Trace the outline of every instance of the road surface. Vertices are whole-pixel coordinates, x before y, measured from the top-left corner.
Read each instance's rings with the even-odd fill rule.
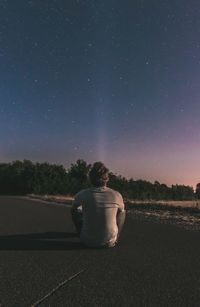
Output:
[[[72,307],[137,306],[155,307],[172,306],[191,307],[200,306],[200,233],[184,230],[171,225],[164,225],[135,220],[129,215],[126,221],[119,245],[111,249],[88,249],[81,246],[75,232],[70,216],[69,206],[51,204],[40,201],[36,201],[18,197],[0,196],[0,307],[15,307],[31,306],[76,273],[82,272],[66,283],[37,306],[45,306],[58,307],[63,306]]]

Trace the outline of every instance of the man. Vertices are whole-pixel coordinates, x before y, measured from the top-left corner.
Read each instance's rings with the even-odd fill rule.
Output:
[[[106,186],[109,179],[109,171],[102,162],[95,162],[89,174],[90,180],[92,184],[92,187],[81,191],[76,194],[71,211],[72,215],[72,218],[78,233],[80,233],[80,239],[83,244],[90,247],[114,247],[121,231],[125,220],[125,211],[123,199],[120,193]],[[82,206],[82,213],[77,209]]]

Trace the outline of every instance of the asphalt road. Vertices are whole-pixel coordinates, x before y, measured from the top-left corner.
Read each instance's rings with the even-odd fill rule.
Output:
[[[141,221],[136,221],[129,215],[126,221],[118,247],[110,249],[89,249],[82,247],[76,234],[69,213],[69,207],[61,205],[57,206],[39,201],[28,200],[20,197],[0,197],[0,307],[15,307],[32,306],[62,282],[77,273],[82,272],[77,276],[70,280],[49,297],[37,306],[70,307],[82,306],[87,307],[122,306],[150,306],[155,307],[172,306],[191,307],[200,306],[200,233],[184,230],[171,225],[162,225]]]

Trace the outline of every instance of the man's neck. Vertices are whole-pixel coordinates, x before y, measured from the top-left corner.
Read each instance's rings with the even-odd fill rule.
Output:
[[[106,188],[108,186],[104,185],[100,185],[102,186],[93,186],[96,188]]]

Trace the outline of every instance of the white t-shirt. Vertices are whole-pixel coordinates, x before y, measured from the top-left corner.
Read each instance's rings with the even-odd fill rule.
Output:
[[[123,199],[120,193],[114,190],[107,187],[93,187],[83,190],[76,194],[74,202],[74,206],[77,207],[82,206],[83,216],[83,225],[80,236],[81,241],[87,245],[92,246],[101,246],[106,245],[113,246],[117,238],[118,233],[118,229],[116,221],[117,210],[124,211],[124,204]]]

